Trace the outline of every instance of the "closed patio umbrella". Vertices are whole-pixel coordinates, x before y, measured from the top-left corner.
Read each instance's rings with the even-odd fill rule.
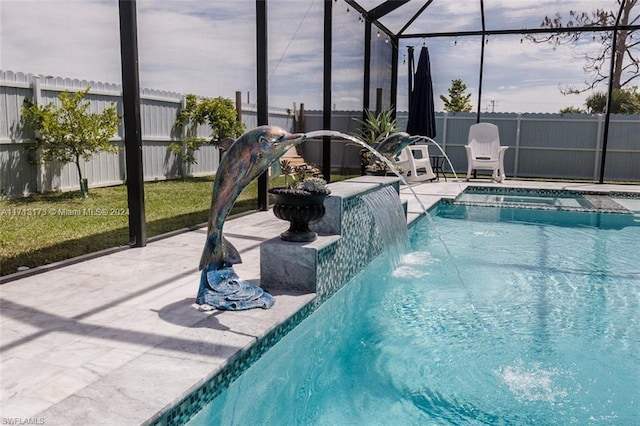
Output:
[[[423,45],[420,55],[416,72],[413,77],[413,89],[409,101],[409,114],[406,132],[412,135],[420,135],[432,138],[436,137],[435,112],[429,54],[427,47]]]

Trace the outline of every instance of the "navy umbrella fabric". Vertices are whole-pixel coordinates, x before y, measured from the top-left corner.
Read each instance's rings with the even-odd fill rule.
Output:
[[[414,75],[413,88],[409,102],[409,114],[406,132],[412,135],[417,135],[426,136],[432,138],[436,137],[435,112],[429,54],[427,46],[423,46],[419,58],[417,69]]]

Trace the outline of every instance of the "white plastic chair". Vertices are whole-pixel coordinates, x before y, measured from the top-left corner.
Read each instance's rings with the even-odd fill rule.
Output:
[[[412,182],[430,180],[434,180],[436,177],[432,169],[427,146],[425,145],[412,145],[404,148],[400,153],[396,160],[396,164],[402,168],[402,174],[407,182]],[[419,156],[415,155],[420,152]]]
[[[490,123],[477,123],[470,127],[468,139],[468,144],[465,146],[467,155],[468,167],[467,182],[470,178],[473,170],[492,170],[492,177],[496,182],[500,182],[506,178],[504,171],[504,152],[509,148],[506,146],[500,146],[500,141],[498,127]]]

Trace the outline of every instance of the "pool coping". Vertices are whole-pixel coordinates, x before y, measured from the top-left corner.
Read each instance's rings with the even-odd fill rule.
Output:
[[[245,354],[244,363],[252,362],[250,348],[270,333],[282,334],[278,330],[291,316],[303,314],[314,298],[313,294],[282,292],[275,294],[276,304],[273,309],[238,312],[199,312],[192,307],[198,281],[197,263],[206,231],[199,229],[150,243],[144,248],[124,250],[6,283],[0,286],[2,305],[0,328],[3,336],[2,365],[2,418],[41,419],[48,424],[148,424],[208,381],[232,361]],[[228,238],[238,247],[245,263],[237,269],[240,276],[259,283],[259,243],[286,229],[286,224],[274,218],[271,212],[260,212],[229,221]],[[640,194],[640,186],[508,181],[499,185],[487,181],[467,182],[434,182],[411,186],[424,206],[430,208],[443,198],[452,198],[468,186],[570,189]],[[407,204],[407,220],[410,224],[425,213],[407,187],[402,187],[400,196]]]

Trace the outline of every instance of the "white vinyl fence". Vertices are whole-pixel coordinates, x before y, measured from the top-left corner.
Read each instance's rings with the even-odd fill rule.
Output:
[[[505,166],[507,177],[573,179],[599,180],[604,131],[605,116],[601,114],[545,114],[483,113],[480,121],[494,123],[499,127],[501,144],[510,147],[505,154]],[[640,115],[612,114],[610,118],[605,169],[605,180],[633,182],[640,182]],[[436,124],[437,134],[434,139],[445,151],[457,173],[466,175],[467,164],[465,146],[467,142],[469,127],[476,122],[476,113],[436,113]],[[359,148],[335,140],[332,144],[332,167],[338,168],[357,163]],[[356,132],[358,125],[354,118],[362,119],[362,113],[358,111],[334,113],[332,129],[352,134]],[[321,164],[321,142],[314,144],[302,144],[305,160]],[[322,129],[322,113],[318,111],[305,111],[306,131]],[[399,128],[405,128],[407,112],[398,112]],[[429,146],[430,155],[440,155],[440,151],[434,146]]]
[[[75,189],[79,187],[75,165],[38,164],[32,132],[24,127],[21,121],[21,109],[25,99],[31,99],[41,104],[57,102],[59,93],[66,90],[71,92],[83,90],[90,85],[91,89],[86,99],[91,103],[89,111],[100,112],[112,103],[116,104],[119,114],[123,114],[121,85],[59,78],[42,78],[34,75],[0,70],[0,197],[14,197],[42,191]],[[218,149],[211,145],[204,145],[196,154],[197,164],[185,164],[168,149],[169,144],[180,139],[181,135],[176,133],[173,126],[178,113],[182,107],[185,95],[161,90],[143,89],[141,93],[141,109],[144,180],[149,181],[181,178],[183,176],[199,176],[215,174],[219,160]],[[82,164],[83,176],[87,178],[91,187],[121,184],[126,181],[125,153],[122,148],[118,154],[98,153],[89,161]],[[290,130],[294,120],[284,108],[270,108],[270,123]],[[255,105],[244,104],[242,119],[247,130],[257,126]],[[112,144],[124,148],[124,128],[122,122],[117,133],[112,140]],[[202,125],[198,130],[200,136],[209,137],[210,129]]]

